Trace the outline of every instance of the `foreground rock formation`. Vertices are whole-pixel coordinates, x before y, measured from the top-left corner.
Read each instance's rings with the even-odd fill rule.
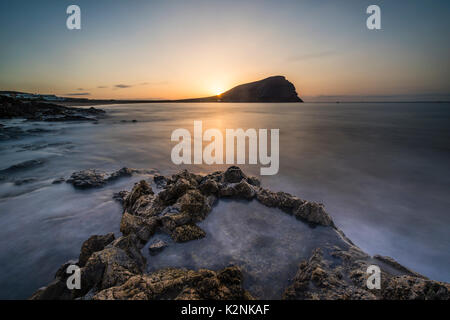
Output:
[[[50,103],[39,101],[24,101],[17,99],[4,96],[0,96],[0,119],[4,119],[23,118],[32,121],[49,121],[53,122],[58,121],[94,121],[98,119],[98,117],[103,115],[105,111],[91,107],[92,108],[86,109],[82,108],[66,107]]]
[[[216,271],[202,269],[194,270],[171,268],[161,269],[149,274],[145,272],[147,262],[142,253],[144,247],[158,230],[168,234],[176,242],[192,241],[203,237],[207,234],[196,224],[205,219],[217,201],[224,198],[250,201],[255,200],[266,206],[280,209],[312,227],[330,228],[341,241],[315,249],[308,260],[301,262],[297,274],[283,293],[284,299],[450,299],[450,284],[430,280],[407,269],[390,258],[378,256],[371,257],[359,249],[337,228],[321,204],[307,201],[283,192],[273,192],[262,187],[257,178],[247,176],[237,167],[230,167],[227,171],[214,173],[203,176],[184,171],[169,177],[156,175],[153,180],[156,190],[146,181],[137,182],[131,191],[118,193],[115,197],[121,201],[124,209],[120,227],[123,236],[116,239],[113,234],[93,236],[83,243],[78,261],[67,262],[58,270],[52,283],[36,292],[30,299],[252,299],[252,295],[243,288],[243,280],[246,271],[234,266]],[[71,264],[77,264],[81,269],[81,290],[69,290],[66,285],[67,275],[64,270]],[[366,288],[367,267],[374,264],[381,268],[381,290]],[[166,245],[155,243],[155,252]]]

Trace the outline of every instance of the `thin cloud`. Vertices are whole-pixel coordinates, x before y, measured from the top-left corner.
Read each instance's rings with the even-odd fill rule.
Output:
[[[105,89],[109,87],[107,86],[99,86],[96,88],[101,89]]]
[[[132,87],[132,85],[119,84],[114,86],[116,87],[114,88],[123,89]]]

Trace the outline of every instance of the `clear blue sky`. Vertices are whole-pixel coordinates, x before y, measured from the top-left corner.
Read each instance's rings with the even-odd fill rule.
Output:
[[[438,96],[450,94],[450,0],[417,1],[413,0],[380,1],[334,0],[221,1],[209,0],[117,0],[45,1],[0,0],[0,90],[13,90],[64,95],[71,94],[95,98],[183,98],[213,95],[237,84],[275,75],[284,75],[295,84],[301,97],[330,96],[388,96],[408,99],[415,96]],[[366,8],[371,4],[380,5],[382,14],[382,31],[371,31],[366,28]],[[66,27],[66,7],[74,3],[81,7],[82,30],[69,32]]]

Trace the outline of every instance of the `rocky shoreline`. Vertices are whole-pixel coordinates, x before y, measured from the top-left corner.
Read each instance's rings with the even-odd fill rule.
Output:
[[[39,101],[27,101],[4,96],[0,96],[0,119],[7,119],[22,118],[31,121],[62,122],[60,121],[97,121],[99,117],[105,114],[104,110],[93,108],[95,107],[87,108],[83,108],[67,107],[51,103]],[[1,128],[0,132],[7,129]]]
[[[215,172],[204,176],[184,171],[169,177],[155,175],[152,182],[143,180],[135,184],[131,191],[122,191],[114,196],[122,203],[123,211],[120,227],[122,234],[117,240],[113,234],[92,236],[83,243],[78,261],[70,261],[59,268],[52,283],[34,293],[30,299],[92,299],[96,300],[135,299],[258,299],[244,288],[245,271],[238,266],[230,266],[221,270],[166,268],[150,273],[146,273],[147,260],[142,253],[143,248],[157,232],[165,232],[176,242],[193,241],[205,237],[206,233],[197,224],[206,218],[216,203],[222,199],[257,201],[267,207],[281,210],[313,228],[317,227],[328,228],[340,238],[339,243],[324,245],[315,249],[307,260],[300,261],[297,273],[285,290],[281,298],[286,299],[354,299],[358,300],[391,299],[450,299],[450,284],[430,280],[408,269],[389,257],[375,256],[371,257],[356,246],[337,228],[322,204],[307,201],[283,192],[273,192],[262,187],[258,179],[246,175],[237,167],[230,167],[224,172]],[[74,173],[71,179],[78,182],[82,188],[103,186],[113,176],[91,172]],[[71,263],[81,267],[81,290],[69,290],[65,284],[69,275],[64,271]],[[381,270],[381,289],[367,289],[366,282],[368,275],[366,271],[369,265],[378,265]],[[149,247],[153,254],[161,254],[167,244],[156,242]],[[119,176],[128,176],[133,172],[119,170]]]

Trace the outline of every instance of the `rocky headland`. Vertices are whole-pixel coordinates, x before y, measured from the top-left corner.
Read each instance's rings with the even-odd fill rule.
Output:
[[[176,102],[239,102],[243,103],[254,102],[264,103],[273,102],[277,102],[281,103],[288,102],[304,102],[297,94],[295,86],[283,76],[273,76],[257,81],[239,85],[219,95],[210,97],[191,99],[179,100]]]
[[[326,228],[337,235],[338,242],[321,246],[313,250],[307,260],[300,261],[297,273],[280,298],[287,299],[355,299],[359,300],[392,299],[450,299],[450,284],[431,280],[410,270],[388,257],[368,255],[351,242],[335,225],[322,204],[308,201],[284,192],[274,192],[262,187],[258,178],[247,176],[237,167],[230,167],[224,172],[215,172],[204,176],[184,171],[169,177],[155,175],[152,181],[141,180],[129,191],[122,191],[114,197],[122,203],[123,213],[120,226],[121,236],[116,239],[113,233],[92,236],[83,243],[78,259],[64,264],[57,271],[53,282],[33,294],[31,299],[92,299],[96,300],[137,299],[258,299],[244,287],[245,270],[236,264],[219,270],[168,268],[147,272],[147,260],[141,251],[157,232],[167,233],[175,242],[193,241],[205,237],[206,232],[197,224],[206,219],[215,204],[222,199],[231,199],[243,201],[256,201],[275,210],[281,210],[313,228]],[[97,181],[107,181],[111,175],[100,176],[91,172],[77,173],[71,178],[80,182],[82,186],[98,187],[105,185]],[[66,267],[76,263],[81,269],[81,289],[69,290],[66,285],[67,278]],[[367,289],[367,266],[376,264],[381,268],[381,289]],[[155,240],[150,247],[151,255],[162,254],[168,244]]]

